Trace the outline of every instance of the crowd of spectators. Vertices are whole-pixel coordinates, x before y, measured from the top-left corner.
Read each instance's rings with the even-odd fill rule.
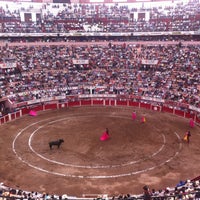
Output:
[[[176,186],[172,187],[161,188],[157,190],[146,185],[141,189],[141,193],[139,194],[120,194],[116,196],[110,196],[103,194],[93,198],[93,200],[134,200],[138,199],[143,200],[165,200],[163,199],[173,200],[177,199],[184,200],[191,200],[195,199],[196,200],[200,199],[200,185],[199,180],[188,180],[184,181],[180,181]],[[22,199],[31,200],[69,200],[78,198],[75,196],[69,196],[66,194],[53,194],[44,192],[26,191],[23,190],[18,188],[12,188],[2,183],[0,183],[0,199],[2,196],[4,200],[5,198],[6,197],[12,199],[19,199],[24,200]]]
[[[153,4],[153,7],[145,7],[142,3],[140,7],[134,7],[134,4],[130,6],[130,4],[61,4],[41,3],[40,6],[36,8],[32,5],[27,8],[20,7],[16,2],[16,10],[10,10],[9,5],[0,8],[0,20],[1,24],[0,29],[0,33],[58,33],[81,32],[147,32],[170,31],[200,31],[200,14],[199,12],[200,4],[198,0],[192,0],[186,3],[174,1],[171,5],[167,4],[160,5]],[[35,12],[36,16],[33,20],[32,17],[22,17],[26,13],[30,14],[31,12]]]
[[[40,46],[4,46],[0,48],[1,59],[1,63],[6,63],[5,68],[0,68],[0,93],[2,97],[8,96],[13,102],[19,102],[46,97],[69,95],[90,94],[92,89],[92,94],[105,94],[128,95],[148,97],[189,104],[198,107],[200,106],[200,73],[200,46],[192,45],[184,45],[180,43],[176,45],[137,45],[129,43],[121,43],[117,44],[111,43],[102,44],[102,45],[90,43],[82,45]]]

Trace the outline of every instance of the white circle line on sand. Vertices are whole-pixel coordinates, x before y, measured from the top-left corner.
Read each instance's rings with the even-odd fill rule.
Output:
[[[49,122],[46,124],[42,126],[41,126],[34,131],[32,133],[30,137],[29,136],[29,141],[28,143],[29,147],[33,153],[37,155],[39,157],[49,162],[65,166],[77,168],[88,168],[90,169],[95,168],[93,169],[102,168],[111,168],[122,167],[132,165],[146,160],[155,156],[162,151],[166,143],[166,139],[164,134],[162,134],[163,139],[163,143],[161,147],[151,155],[146,157],[145,158],[134,161],[132,161],[125,163],[114,165],[75,165],[75,164],[59,162],[54,160],[49,159],[36,152],[33,148],[31,144],[34,134],[36,134],[39,129],[44,127],[49,124],[52,124],[59,121],[64,121],[62,120],[68,119],[68,117],[66,118],[59,119]],[[88,118],[88,116],[81,116],[81,118]],[[117,118],[121,118],[122,117],[118,117],[114,116]],[[95,117],[93,115],[89,117]],[[128,119],[130,118],[126,118],[124,119]],[[113,117],[112,115],[111,117]]]
[[[15,143],[18,137],[26,130],[30,127],[43,121],[47,121],[49,119],[45,119],[38,122],[33,123],[21,130],[16,136],[13,141],[12,147],[13,151],[19,160],[31,167],[39,171],[41,171],[49,174],[66,177],[79,178],[97,179],[102,179],[113,178],[129,176],[134,175],[152,170],[158,167],[162,166],[167,163],[174,159],[179,153],[181,148],[182,148],[182,144],[180,142],[179,145],[179,151],[175,151],[177,152],[171,157],[158,165],[153,166],[145,169],[131,172],[127,173],[111,175],[97,175],[93,176],[85,175],[77,175],[60,173],[47,170],[31,164],[18,155],[15,148]],[[174,132],[178,139],[181,140],[179,135],[175,132]],[[40,125],[39,129],[41,127]]]

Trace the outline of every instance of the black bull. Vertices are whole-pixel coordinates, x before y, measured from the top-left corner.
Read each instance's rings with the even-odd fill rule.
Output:
[[[49,146],[51,150],[53,146],[57,146],[58,149],[60,146],[64,141],[63,139],[58,139],[60,140],[54,141],[49,142]]]

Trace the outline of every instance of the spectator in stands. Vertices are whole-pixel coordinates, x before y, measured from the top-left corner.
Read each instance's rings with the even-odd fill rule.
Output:
[[[146,184],[143,188],[143,199],[146,200],[151,200],[152,198],[151,199],[152,194],[151,194],[148,186]]]

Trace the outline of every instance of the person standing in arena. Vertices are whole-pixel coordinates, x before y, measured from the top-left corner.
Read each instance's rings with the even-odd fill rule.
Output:
[[[191,132],[189,130],[185,133],[184,140],[185,141],[189,144],[190,142]]]

